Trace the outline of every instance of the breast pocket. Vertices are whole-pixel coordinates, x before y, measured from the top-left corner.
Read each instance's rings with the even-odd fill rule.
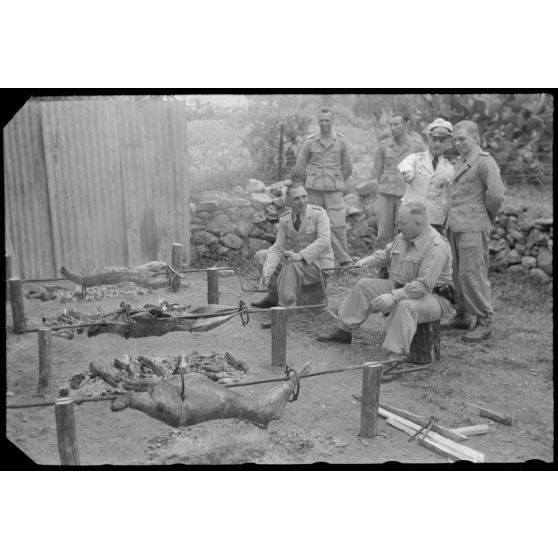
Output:
[[[405,281],[410,281],[416,278],[420,269],[421,257],[408,255],[403,258],[401,264],[400,274],[404,276]]]

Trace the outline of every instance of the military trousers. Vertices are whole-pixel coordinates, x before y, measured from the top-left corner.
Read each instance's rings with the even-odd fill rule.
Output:
[[[278,302],[279,306],[286,307],[295,305],[299,293],[303,285],[309,285],[321,282],[322,278],[320,268],[314,264],[309,264],[302,260],[301,261],[282,263],[276,269],[270,280],[268,287],[268,298],[274,302]],[[263,267],[267,256],[268,250],[260,250],[255,255],[256,266],[261,275],[263,272]]]
[[[397,218],[402,196],[398,196],[387,194],[378,193],[376,198],[375,209],[378,233],[374,246],[374,251],[385,249],[386,245],[394,239],[395,235],[395,229]]]
[[[387,351],[403,355],[408,353],[417,328],[417,324],[439,320],[449,313],[450,306],[448,301],[436,295],[428,294],[420,298],[401,300],[391,312],[388,318],[388,328],[382,348]],[[377,296],[391,292],[395,288],[392,280],[365,278],[358,281],[339,309],[339,328],[349,332],[357,328],[366,321],[371,312],[371,303]]]
[[[326,210],[330,221],[331,241],[331,246],[337,263],[352,262],[352,258],[349,254],[346,235],[347,231],[346,218],[346,206],[343,196],[343,192],[338,190],[334,191],[324,191],[311,189],[307,188],[308,199],[308,203],[322,207]]]
[[[491,288],[488,277],[489,257],[489,251],[488,247],[489,235],[486,231],[464,232],[454,232],[448,229],[448,238],[451,247],[453,259],[453,280],[455,291],[455,307],[458,314],[470,314],[477,317],[477,322],[486,325],[490,322],[493,311]]]

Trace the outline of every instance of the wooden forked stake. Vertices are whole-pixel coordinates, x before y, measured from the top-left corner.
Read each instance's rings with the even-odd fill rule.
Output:
[[[287,309],[283,307],[273,307],[271,311],[271,366],[285,366],[286,362],[286,335],[287,331],[286,327],[287,319]]]
[[[38,334],[39,356],[39,373],[38,394],[40,394],[49,387],[51,381],[52,371],[51,331],[51,329],[47,327],[40,327]]]
[[[72,399],[66,398],[62,398],[55,401],[55,412],[57,432],[57,439],[61,465],[80,465],[79,453],[76,435],[76,431],[74,413],[74,403]]]
[[[381,364],[366,363],[363,368],[363,376],[361,402],[361,425],[360,436],[364,438],[372,438],[376,436],[378,432],[378,414],[382,368]]]
[[[217,267],[207,268],[207,300],[208,304],[219,304],[219,271]]]
[[[13,320],[13,329],[15,334],[23,333],[26,328],[26,320],[24,310],[22,286],[22,280],[19,278],[11,278],[8,280],[9,286],[10,298]]]

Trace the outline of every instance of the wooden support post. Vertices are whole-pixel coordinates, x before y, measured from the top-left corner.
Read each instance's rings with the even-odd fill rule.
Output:
[[[76,435],[74,412],[74,403],[72,399],[68,398],[62,398],[55,401],[55,413],[57,432],[57,439],[61,465],[80,465],[79,453]]]
[[[173,243],[172,246],[171,264],[174,269],[179,271],[182,266],[183,254],[183,245],[179,243]]]
[[[47,327],[40,327],[38,333],[39,357],[39,374],[38,393],[40,394],[49,387],[51,381],[52,371],[51,337],[51,329]]]
[[[22,333],[26,328],[26,320],[24,312],[22,286],[22,282],[20,278],[10,278],[8,281],[9,285],[10,299],[12,311],[13,323],[13,329],[15,333]]]
[[[12,264],[11,255],[9,254],[5,254],[6,276],[6,300],[10,299],[9,298],[9,286],[8,281],[12,276]]]
[[[280,307],[275,307],[271,309],[271,365],[281,367],[286,365],[286,334],[287,312],[286,308]]]
[[[378,414],[382,369],[382,365],[374,364],[365,364],[363,368],[363,376],[361,402],[361,425],[360,436],[364,438],[372,438],[376,436],[378,432]]]
[[[207,298],[208,304],[219,304],[219,273],[217,268],[213,267],[207,269]]]

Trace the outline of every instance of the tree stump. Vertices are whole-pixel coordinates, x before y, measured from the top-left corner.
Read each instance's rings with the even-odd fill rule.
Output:
[[[325,302],[325,298],[321,282],[308,285],[303,285],[298,295],[297,300],[297,306],[301,306],[322,304]],[[324,284],[326,284],[325,280],[324,278]]]
[[[422,364],[430,363],[440,359],[440,321],[423,323],[418,324],[416,332],[413,338],[409,352],[408,361],[413,363]]]

